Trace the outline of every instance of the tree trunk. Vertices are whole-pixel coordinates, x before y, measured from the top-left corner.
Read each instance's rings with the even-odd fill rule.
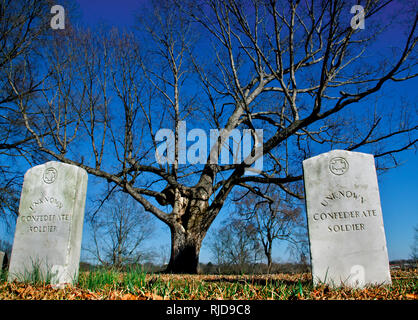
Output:
[[[271,272],[272,265],[272,261],[271,252],[268,256],[267,254],[268,265],[267,263],[267,274],[270,274]]]
[[[166,272],[175,273],[187,273],[194,274],[198,273],[199,255],[202,242],[203,238],[201,236],[199,232],[183,231],[180,227],[171,227],[171,255],[169,263],[167,267]]]
[[[269,274],[271,273],[272,263],[272,240],[270,237],[269,240],[266,242],[263,241],[263,245],[265,254],[267,258],[267,274]]]
[[[198,273],[199,255],[202,242],[209,227],[215,216],[213,213],[208,211],[208,193],[205,188],[200,186],[193,189],[188,197],[181,195],[177,190],[173,192],[173,218],[169,224],[171,233],[171,255],[169,263],[165,272],[176,273],[189,273],[194,274]]]

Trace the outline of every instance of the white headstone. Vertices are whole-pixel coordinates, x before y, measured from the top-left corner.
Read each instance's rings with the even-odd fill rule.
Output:
[[[3,266],[4,259],[5,255],[5,252],[1,251],[0,252],[0,271],[2,270]]]
[[[334,150],[303,161],[304,180],[313,280],[315,286],[319,283],[326,283],[334,287],[344,285],[351,287],[363,287],[367,285],[391,284],[391,280],[381,206],[374,157],[370,154],[340,150]]]
[[[32,272],[39,270],[45,280],[49,278],[52,284],[61,285],[67,283],[71,283],[77,278],[78,274],[87,184],[87,173],[83,168],[54,161],[28,169],[24,177],[24,181],[20,200],[19,211],[11,257],[8,277],[9,281],[15,280],[22,281]]]

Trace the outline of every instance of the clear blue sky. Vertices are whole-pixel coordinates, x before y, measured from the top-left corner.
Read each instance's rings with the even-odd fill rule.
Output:
[[[390,260],[408,258],[411,251],[410,246],[413,240],[413,229],[418,223],[418,157],[412,150],[400,156],[404,164],[378,176],[384,223]],[[102,22],[120,27],[131,28],[135,23],[134,14],[145,0],[77,0],[82,16],[83,23],[92,26]],[[158,222],[160,233],[152,241],[151,246],[158,248],[160,244],[169,245],[170,239],[168,227]],[[400,29],[392,29],[387,32],[386,43],[376,43],[376,54],[383,52],[389,43],[396,42],[399,38]],[[411,80],[402,91],[397,93],[398,96],[404,94],[408,95],[412,93],[413,105],[416,109],[417,96],[415,92],[418,87],[418,80]],[[200,258],[201,262],[210,262],[210,255],[204,243]],[[282,246],[276,247],[274,257],[280,257],[282,261],[287,259]],[[213,228],[223,219],[221,215],[215,221]],[[353,0],[353,4],[358,2]]]

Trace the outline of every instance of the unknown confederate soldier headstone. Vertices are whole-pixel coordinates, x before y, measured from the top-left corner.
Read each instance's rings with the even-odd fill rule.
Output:
[[[334,150],[303,161],[304,180],[309,234],[313,280],[315,285],[321,282],[334,286],[346,285],[353,287],[361,287],[374,284],[391,284],[389,264],[378,185],[373,155],[363,153],[340,150]]]
[[[51,283],[60,285],[66,283],[72,283],[78,274],[87,184],[87,174],[85,170],[79,167],[58,162],[53,161],[28,169],[25,175],[20,201],[19,211],[10,263],[8,281],[23,279],[37,268],[41,271],[43,277],[51,277]]]
[[[6,263],[4,263],[6,259],[5,258],[5,252],[1,251],[0,252],[0,272],[3,268],[3,265]]]

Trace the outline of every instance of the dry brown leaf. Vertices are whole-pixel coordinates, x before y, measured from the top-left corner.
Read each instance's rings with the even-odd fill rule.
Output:
[[[145,293],[145,297],[150,300],[164,300],[164,298],[163,297],[153,293]]]
[[[124,294],[121,298],[121,300],[137,300],[137,297],[135,295],[128,293],[126,294]]]

